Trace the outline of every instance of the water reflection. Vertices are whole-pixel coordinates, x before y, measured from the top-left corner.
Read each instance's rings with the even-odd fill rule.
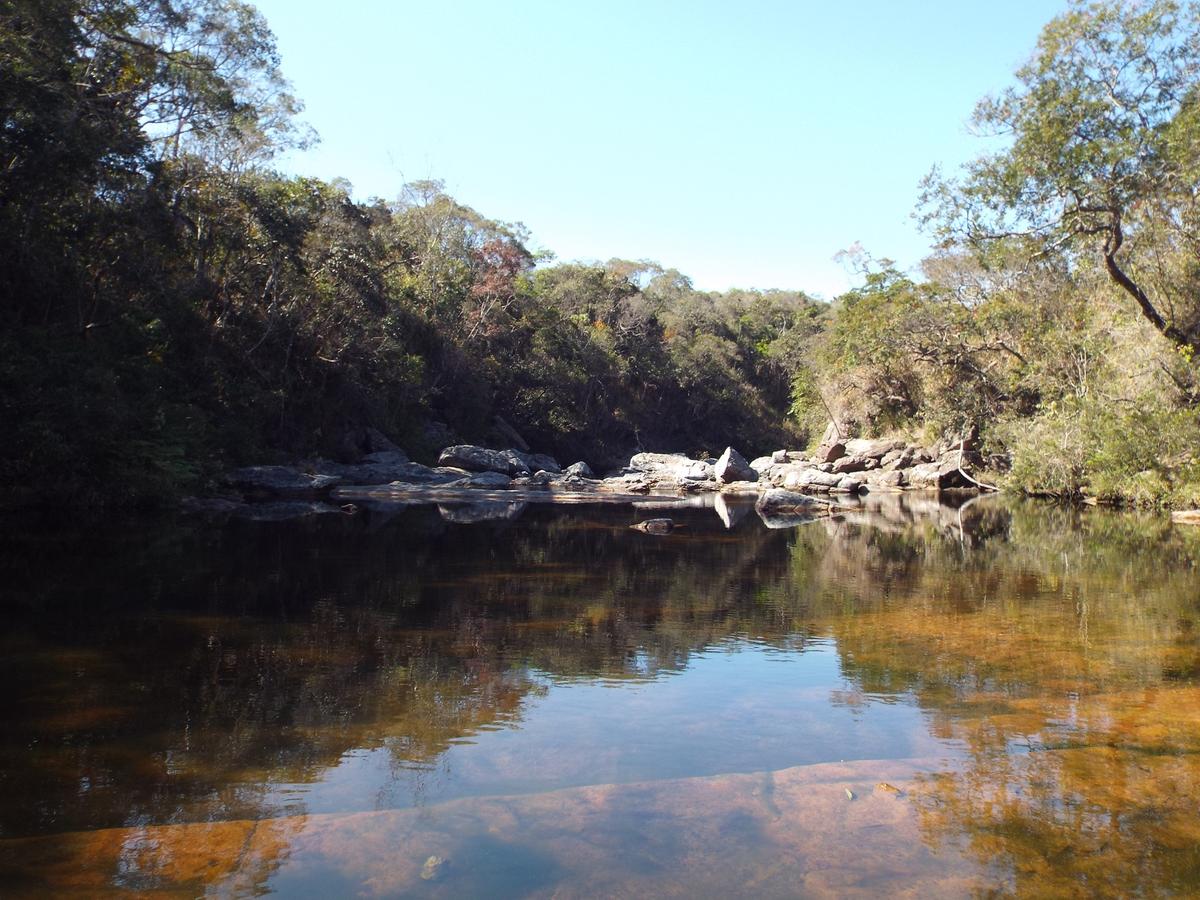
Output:
[[[870,498],[860,511],[789,530],[768,530],[737,501],[673,511],[688,527],[665,537],[630,532],[629,523],[658,512],[625,508],[505,509],[368,508],[363,516],[293,524],[65,524],[5,531],[0,758],[0,893],[149,889],[171,892],[399,893],[590,894],[665,891],[852,894],[904,889],[951,895],[980,891],[1073,895],[1194,892],[1200,888],[1200,827],[1193,807],[1200,785],[1197,616],[1199,536],[1156,518],[987,501],[954,506],[910,494]],[[451,859],[435,878],[421,878],[428,855]]]

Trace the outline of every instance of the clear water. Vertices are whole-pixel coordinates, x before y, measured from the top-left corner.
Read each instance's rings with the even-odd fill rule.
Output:
[[[1200,529],[1173,526],[1164,518],[983,499],[962,508],[906,494],[876,499],[842,518],[774,531],[741,510],[690,508],[669,513],[687,527],[662,537],[629,530],[629,523],[663,512],[611,506],[529,507],[517,518],[461,524],[419,505],[293,524],[83,520],[0,524],[0,684],[0,895],[433,896],[1116,896],[1200,894]]]

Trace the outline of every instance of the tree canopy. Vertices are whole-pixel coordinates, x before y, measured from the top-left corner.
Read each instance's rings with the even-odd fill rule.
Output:
[[[1200,4],[1162,0],[1136,5],[1116,0],[1073,0],[1069,10],[1045,26],[1032,59],[1016,72],[1016,84],[978,103],[972,121],[978,129],[1006,140],[1006,146],[967,165],[960,178],[946,180],[935,170],[924,184],[923,215],[947,241],[961,240],[977,246],[1002,240],[1023,242],[1035,253],[1096,251],[1112,281],[1134,300],[1141,314],[1170,341],[1194,351],[1200,342],[1200,226],[1197,187],[1200,170]]]

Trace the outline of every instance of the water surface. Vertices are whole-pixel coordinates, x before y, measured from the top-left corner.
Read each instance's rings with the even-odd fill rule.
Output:
[[[133,521],[6,523],[0,528],[0,644],[0,895],[315,896],[976,895],[1080,896],[1193,895],[1200,891],[1200,571],[1200,534],[1155,517],[986,500],[959,507],[905,494],[877,499],[842,519],[772,530],[741,508],[676,510],[686,528],[663,538],[629,530],[629,523],[661,512],[624,507],[514,508],[481,522],[473,511],[412,506],[300,523]]]

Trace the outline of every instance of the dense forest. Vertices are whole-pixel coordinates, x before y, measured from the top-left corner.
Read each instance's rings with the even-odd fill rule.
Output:
[[[680,272],[649,261],[559,262],[533,254],[522,225],[491,220],[430,182],[407,183],[393,200],[355,201],[347,184],[279,174],[276,155],[312,140],[282,72],[271,29],[252,6],[235,0],[0,0],[0,290],[7,316],[0,338],[0,505],[45,502],[147,504],[206,489],[231,465],[316,455],[353,458],[381,432],[421,459],[458,440],[504,445],[510,426],[541,450],[610,467],[635,450],[718,451],[731,442],[751,454],[817,440],[832,416],[846,432],[977,436],[998,481],[1031,493],[1152,504],[1200,503],[1200,10],[1177,2],[1073,4],[1047,27],[1010,87],[978,103],[972,122],[1003,146],[950,176],[933,169],[914,200],[937,248],[916,273],[853,250],[861,286],[827,303],[796,290],[701,292]]]

